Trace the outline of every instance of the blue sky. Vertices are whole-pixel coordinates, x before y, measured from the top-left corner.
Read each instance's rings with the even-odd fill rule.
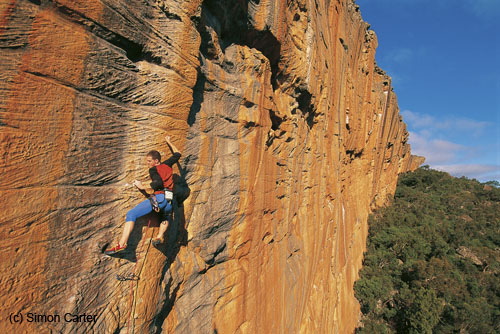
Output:
[[[392,79],[401,113],[410,133],[410,142],[413,154],[426,156],[426,163],[432,168],[446,171],[455,176],[465,176],[483,181],[500,179],[500,0],[356,0],[364,20],[369,23],[377,35],[379,43],[376,54],[376,62]]]

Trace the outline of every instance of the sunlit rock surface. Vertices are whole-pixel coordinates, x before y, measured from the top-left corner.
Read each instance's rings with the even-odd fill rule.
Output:
[[[424,161],[411,155],[406,128],[400,115],[389,77],[375,65],[376,36],[362,20],[358,7],[352,1],[204,0],[71,0],[3,0],[0,4],[0,208],[0,272],[0,332],[115,333],[352,333],[359,318],[359,307],[352,290],[361,263],[367,234],[367,217],[371,209],[384,203],[395,191],[397,174],[415,168]],[[128,185],[135,179],[148,180],[143,155],[156,147],[167,158],[170,153],[163,140],[168,133],[184,155],[176,168],[174,220],[167,231],[167,244],[156,250],[149,241],[158,231],[158,219],[153,215],[138,220],[125,255],[119,259],[103,256],[102,249],[119,238],[126,211],[143,198]],[[96,315],[96,321],[67,321],[71,315]],[[139,280],[116,280],[134,273]],[[23,323],[12,323],[18,313],[24,316]]]

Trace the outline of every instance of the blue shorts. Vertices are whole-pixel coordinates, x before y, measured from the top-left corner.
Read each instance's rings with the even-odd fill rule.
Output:
[[[149,198],[137,204],[133,209],[129,210],[126,216],[126,221],[131,221],[135,222],[139,218],[152,212],[153,210]],[[164,216],[173,209],[169,201],[165,199],[165,194],[157,194],[153,196],[155,196],[157,200],[161,215]]]

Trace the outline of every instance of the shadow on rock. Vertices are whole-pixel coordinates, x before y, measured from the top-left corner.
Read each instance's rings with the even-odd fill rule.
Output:
[[[138,254],[142,253],[149,244],[147,240],[142,238],[147,238],[149,228],[159,227],[160,220],[157,214],[153,212],[138,219],[135,224],[127,244],[127,248],[123,251],[115,254],[106,255],[115,258],[119,258],[127,260],[131,262],[138,262]],[[108,243],[102,247],[102,252],[111,245]]]
[[[173,174],[174,186],[173,191],[174,195],[173,204],[173,218],[170,214],[169,224],[164,238],[165,242],[157,247],[166,257],[166,262],[162,274],[160,282],[162,286],[167,272],[170,268],[181,248],[187,245],[187,240],[186,219],[184,209],[184,201],[190,196],[190,189],[184,177],[185,173],[179,163],[178,166],[182,176]],[[161,333],[162,329],[163,321],[168,315],[172,309],[178,291],[180,287],[179,283],[175,283],[173,277],[169,277],[164,286],[162,294],[159,301],[161,308],[157,308],[157,313],[151,325],[154,333]]]

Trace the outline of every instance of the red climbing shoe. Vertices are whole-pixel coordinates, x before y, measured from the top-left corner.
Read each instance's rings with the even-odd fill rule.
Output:
[[[125,250],[126,246],[127,246],[126,244],[122,246],[118,244],[116,246],[105,250],[104,253],[104,254],[108,255],[112,255],[122,251]]]

